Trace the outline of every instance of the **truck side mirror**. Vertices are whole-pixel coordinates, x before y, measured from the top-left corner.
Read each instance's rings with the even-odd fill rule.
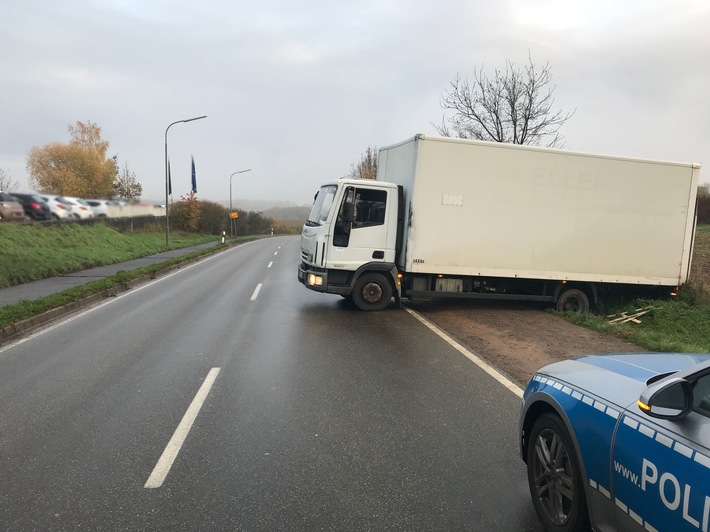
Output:
[[[355,203],[345,201],[342,205],[341,209],[340,216],[344,222],[350,222],[350,223],[355,221]]]

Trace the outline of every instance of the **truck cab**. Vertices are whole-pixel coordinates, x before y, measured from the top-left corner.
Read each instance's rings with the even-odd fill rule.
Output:
[[[377,310],[387,307],[393,295],[400,296],[397,289],[395,259],[398,246],[398,201],[401,190],[397,185],[385,182],[360,179],[342,179],[322,186],[316,196],[312,210],[303,228],[301,240],[301,263],[298,274],[299,281],[314,291],[337,294],[350,299],[362,310]]]

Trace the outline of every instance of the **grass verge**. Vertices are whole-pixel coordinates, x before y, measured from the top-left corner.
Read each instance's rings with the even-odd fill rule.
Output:
[[[662,301],[638,299],[615,307],[607,307],[612,315],[621,312],[631,313],[636,309],[652,307],[651,311],[638,318],[642,323],[611,323],[605,314],[593,314],[581,315],[569,313],[563,315],[570,321],[596,331],[621,338],[651,351],[710,353],[710,306],[698,306],[683,300]]]
[[[697,226],[689,282],[681,289],[678,299],[668,301],[636,299],[608,301],[593,313],[585,315],[563,314],[569,321],[605,334],[617,336],[651,351],[680,352],[699,352],[710,353],[710,225]],[[652,311],[639,318],[642,323],[610,323],[607,316],[623,312],[629,314],[638,308],[652,307]]]

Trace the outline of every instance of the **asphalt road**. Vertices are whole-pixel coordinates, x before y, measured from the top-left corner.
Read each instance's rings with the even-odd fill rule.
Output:
[[[297,283],[298,238],[272,238],[238,246],[123,295],[22,342],[0,349],[0,530],[540,530],[527,489],[524,467],[517,454],[516,434],[520,399],[404,310],[393,308],[379,313],[362,313],[338,297],[312,293]]]

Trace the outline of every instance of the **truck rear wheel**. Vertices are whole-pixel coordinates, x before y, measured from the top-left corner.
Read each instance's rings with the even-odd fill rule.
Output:
[[[366,273],[359,277],[355,284],[352,294],[352,300],[358,308],[365,311],[378,310],[383,310],[388,306],[392,297],[392,287],[388,280],[384,275],[376,273]]]
[[[584,314],[588,312],[590,308],[589,298],[582,290],[576,289],[568,289],[560,295],[556,304],[556,310],[560,312],[574,312],[580,314]]]

